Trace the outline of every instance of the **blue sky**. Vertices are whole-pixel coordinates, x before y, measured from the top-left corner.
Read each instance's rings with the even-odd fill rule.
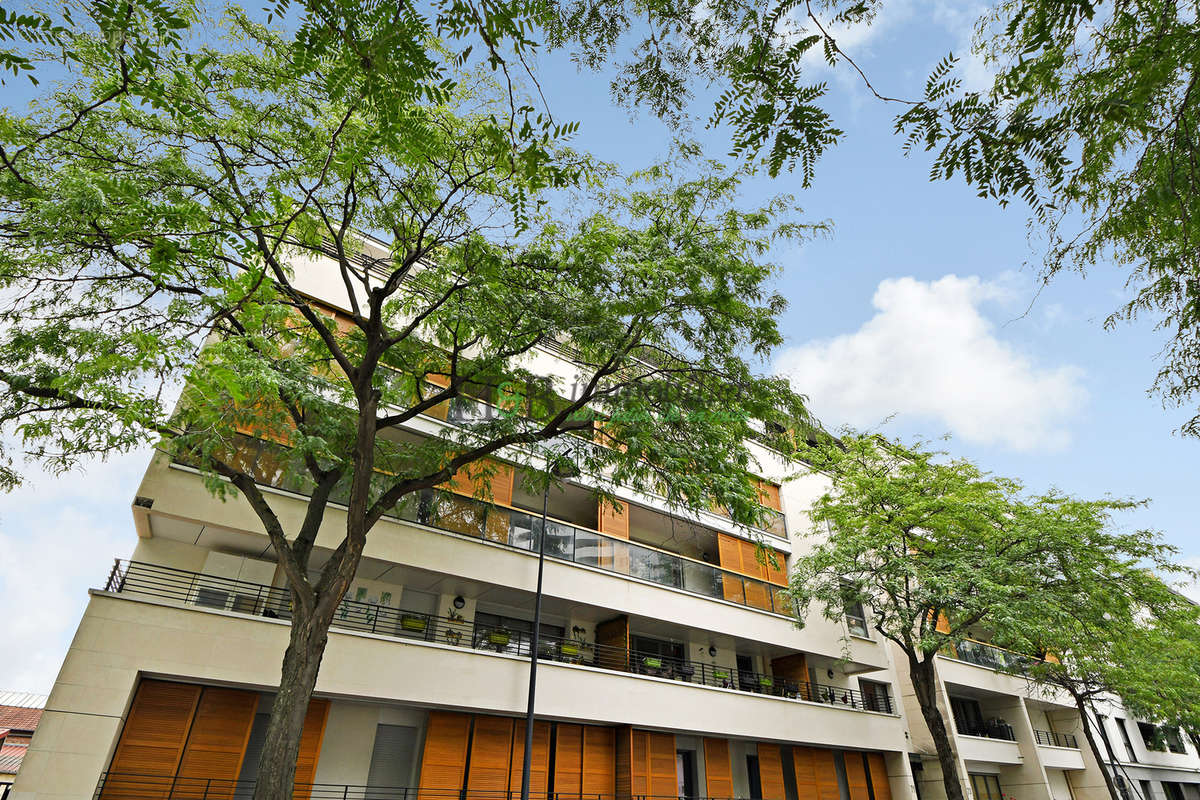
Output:
[[[1119,495],[1150,499],[1150,506],[1121,518],[1125,526],[1157,528],[1200,568],[1200,537],[1194,521],[1199,441],[1175,434],[1188,410],[1168,410],[1145,392],[1153,381],[1162,338],[1148,321],[1104,331],[1101,323],[1126,295],[1122,271],[1102,265],[1085,278],[1067,274],[1037,293],[1037,248],[1027,237],[1025,209],[979,199],[959,183],[929,183],[927,157],[903,158],[890,124],[896,109],[875,102],[849,73],[813,66],[831,82],[828,106],[847,137],[819,163],[814,187],[804,190],[794,176],[757,180],[745,188],[748,203],[780,191],[795,193],[809,220],[831,220],[832,236],[774,255],[782,269],[777,286],[791,301],[781,324],[788,344],[769,367],[790,375],[826,425],[877,426],[899,437],[954,436],[944,447],[1001,474],[1019,478],[1033,491],[1054,486],[1081,496]],[[57,479],[36,475],[28,486],[0,500],[0,598],[10,610],[5,649],[20,656],[0,662],[0,688],[47,692],[86,602],[86,589],[101,584],[114,557],[128,557],[135,540],[129,506],[149,453],[139,452]],[[962,54],[977,8],[950,0],[902,0],[890,3],[875,27],[844,32],[840,40],[888,95],[911,96],[918,92],[928,69],[950,49]],[[583,123],[576,145],[631,170],[668,155],[672,134],[650,117],[634,117],[612,105],[604,76],[579,75],[564,56],[541,56],[542,84],[556,117]],[[693,132],[718,156],[726,144],[721,134]],[[980,65],[968,60],[967,75],[979,75]]]

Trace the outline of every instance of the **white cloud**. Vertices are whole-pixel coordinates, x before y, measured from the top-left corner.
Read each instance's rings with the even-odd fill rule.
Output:
[[[44,693],[50,690],[88,600],[87,589],[101,586],[115,557],[128,557],[135,542],[130,506],[139,480],[149,460],[149,452],[141,451],[91,464],[86,471],[56,477],[34,472],[28,484],[8,495],[0,495],[0,589],[8,612],[5,617],[4,644],[8,657],[0,660],[0,688]]]
[[[786,349],[776,361],[775,371],[791,378],[794,388],[810,397],[814,412],[828,425],[846,424],[871,428],[893,413],[906,423],[943,426],[930,435],[947,431],[968,441],[1026,451],[1059,449],[1069,442],[1069,422],[1087,400],[1081,369],[1071,366],[1043,367],[1001,338],[998,329],[980,310],[984,303],[1010,299],[1013,293],[1001,283],[951,275],[928,283],[909,277],[884,280],[878,286],[872,301],[877,313],[855,332]]]

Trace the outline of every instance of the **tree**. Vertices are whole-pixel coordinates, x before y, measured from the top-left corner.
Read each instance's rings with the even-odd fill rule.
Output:
[[[841,620],[848,605],[859,603],[870,610],[870,625],[904,655],[919,708],[935,745],[948,799],[961,800],[964,791],[946,723],[938,706],[937,654],[980,630],[1012,632],[1025,625],[1039,595],[1065,596],[1083,574],[1098,582],[1108,561],[1137,561],[1170,552],[1149,533],[1114,534],[1088,523],[1134,503],[1119,500],[1071,501],[1054,494],[1025,498],[1018,482],[986,474],[969,462],[917,447],[903,447],[871,434],[849,432],[838,441],[806,449],[805,459],[832,477],[833,489],[817,500],[812,511],[814,547],[795,561],[790,591],[803,611],[816,602],[828,618]]]
[[[1049,653],[1054,656],[1005,666],[1044,688],[1070,696],[1080,714],[1086,740],[1097,762],[1117,769],[1120,762],[1106,736],[1100,738],[1108,754],[1103,753],[1092,726],[1097,717],[1096,703],[1115,696],[1136,718],[1194,731],[1200,718],[1200,609],[1169,587],[1157,574],[1191,573],[1167,560],[1174,550],[1150,546],[1138,559],[1121,552],[1087,553],[1089,561],[1061,563],[1059,569],[1069,580],[1020,602],[1008,623],[995,629],[996,641],[1023,652]],[[1108,511],[1063,498],[1058,524],[1100,532],[1110,524]],[[1112,800],[1121,800],[1109,770],[1102,770]]]
[[[375,103],[373,90],[346,90],[347,61],[311,58],[305,43],[272,33],[233,9],[225,18],[225,39],[164,50],[155,57],[163,88],[153,103],[122,95],[97,105],[121,74],[119,49],[81,35],[73,43],[81,77],[42,99],[28,117],[5,119],[6,163],[0,174],[0,365],[0,419],[33,458],[62,471],[93,455],[123,451],[146,442],[201,469],[212,491],[244,497],[269,537],[291,589],[291,627],[255,790],[258,799],[290,797],[301,729],[335,610],[351,584],[369,534],[383,515],[465,473],[480,478],[484,498],[497,456],[544,475],[564,453],[604,488],[612,482],[661,487],[693,503],[722,505],[745,524],[761,519],[746,441],[755,436],[787,449],[790,429],[808,420],[803,403],[783,379],[757,378],[748,362],[781,343],[775,320],[785,302],[763,286],[775,269],[764,259],[773,240],[804,235],[786,198],[744,212],[733,205],[743,174],[681,159],[607,186],[609,170],[525,125],[532,117],[478,76],[460,76],[444,91],[412,101]],[[488,398],[507,411],[429,437],[399,436],[406,423],[432,408],[472,397]],[[270,469],[302,486],[309,499],[303,522],[287,528],[249,451],[269,452]],[[548,339],[568,347],[575,375],[544,381],[528,368],[529,352]],[[346,505],[344,534],[314,577],[309,574],[318,532],[334,498]],[[318,267],[341,295],[316,299],[305,290]],[[8,487],[20,481],[19,466],[9,462],[2,473]],[[590,443],[597,419],[611,448]],[[172,384],[184,387],[177,406],[168,400]],[[551,214],[551,199],[576,212]]]
[[[1186,405],[1200,392],[1200,191],[1200,168],[1194,156],[1200,148],[1200,27],[1196,4],[1153,0],[1109,3],[1062,0],[1005,0],[978,28],[978,47],[995,69],[994,83],[986,91],[964,91],[953,73],[954,59],[944,61],[930,77],[924,98],[897,117],[897,128],[908,134],[906,147],[934,151],[931,178],[950,178],[958,173],[984,197],[1026,200],[1047,240],[1042,276],[1046,281],[1066,270],[1084,271],[1110,260],[1127,268],[1131,298],[1106,319],[1106,327],[1147,314],[1169,335],[1154,388],[1169,405]],[[1186,435],[1200,436],[1200,410],[1181,427]]]

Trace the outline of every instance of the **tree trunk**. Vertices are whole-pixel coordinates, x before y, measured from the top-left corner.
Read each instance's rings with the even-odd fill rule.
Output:
[[[924,661],[918,661],[915,655],[910,654],[909,658],[911,679],[923,717],[933,739],[941,768],[947,800],[965,800],[956,757],[944,719],[937,705],[937,682],[934,663],[931,657]]]
[[[313,612],[301,610],[298,603],[293,603],[294,609],[290,629],[290,641],[284,656],[279,688],[274,700],[260,760],[258,777],[253,796],[254,800],[290,800],[293,796],[296,765],[304,723],[326,645],[332,614],[327,620],[322,612],[324,604],[317,603]]]
[[[1095,759],[1099,765],[1107,788],[1112,800],[1121,800],[1111,772],[1116,768],[1116,756],[1111,750],[1111,744],[1105,738],[1105,743],[1110,759],[1108,768],[1106,762],[1094,735],[1087,705],[1083,697],[1078,695],[1073,696],[1083,724],[1084,734]]]

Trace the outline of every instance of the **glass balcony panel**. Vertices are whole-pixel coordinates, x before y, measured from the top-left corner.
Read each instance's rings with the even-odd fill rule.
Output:
[[[680,559],[658,551],[630,544],[629,549],[629,575],[656,583],[669,586],[680,587],[681,581]]]
[[[574,560],[575,552],[575,527],[550,520],[547,524],[547,529],[545,549],[545,555],[568,560]]]
[[[743,580],[744,586],[745,601],[747,605],[764,610],[771,611],[772,607],[771,597],[768,584],[756,580],[748,579]]]
[[[683,588],[687,590],[709,597],[720,599],[722,595],[720,571],[706,564],[689,561],[683,561],[682,567]]]
[[[537,543],[536,539],[541,523],[540,518],[535,518],[530,515],[514,511],[510,515],[509,537],[508,542],[511,546],[530,551],[536,551]]]
[[[746,598],[743,579],[733,573],[727,572],[721,572],[722,595],[723,599],[740,604],[746,604]]]
[[[785,587],[773,586],[771,588],[772,594],[773,610],[778,613],[791,615],[795,613],[791,598],[787,595]]]
[[[582,529],[576,529],[574,548],[576,563],[611,570],[613,562],[611,540],[605,538],[596,533]]]
[[[433,525],[454,532],[478,538],[482,536],[484,525],[484,508],[482,504],[451,494],[445,494],[437,499]]]

